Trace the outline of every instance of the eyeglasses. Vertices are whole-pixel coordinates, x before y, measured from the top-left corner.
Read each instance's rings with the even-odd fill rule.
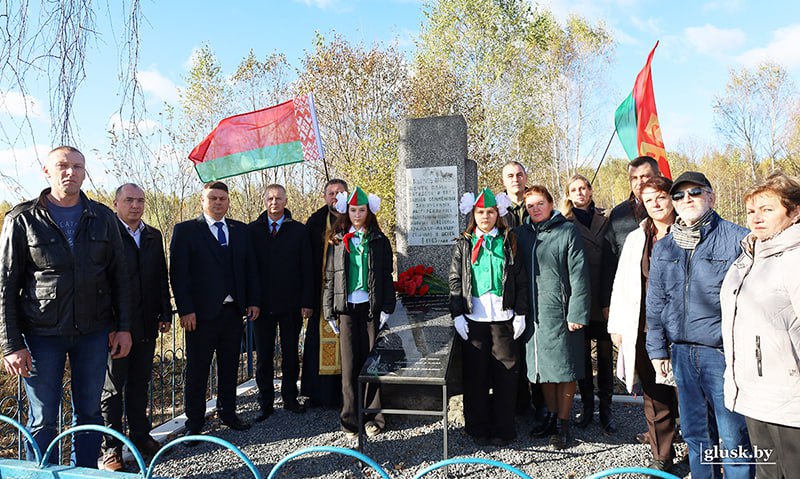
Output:
[[[696,197],[702,195],[706,189],[701,187],[696,187],[690,189],[677,192],[671,195],[672,200],[677,202],[683,200],[687,193],[691,197]]]

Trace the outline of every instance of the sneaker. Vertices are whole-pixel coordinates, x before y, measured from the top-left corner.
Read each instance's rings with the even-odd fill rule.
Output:
[[[99,469],[115,472],[122,471],[124,467],[121,452],[113,450],[104,454],[102,459],[102,463]]]
[[[371,438],[376,436],[380,434],[383,430],[373,421],[369,421],[364,425],[366,436]]]

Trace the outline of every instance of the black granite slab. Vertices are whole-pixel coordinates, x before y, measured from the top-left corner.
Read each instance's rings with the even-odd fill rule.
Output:
[[[446,296],[430,296],[421,298],[406,298],[398,302],[395,313],[388,320],[389,329],[382,331],[378,338],[375,348],[368,358],[359,375],[359,381],[386,384],[410,384],[445,385],[452,355],[454,331],[448,309]]]

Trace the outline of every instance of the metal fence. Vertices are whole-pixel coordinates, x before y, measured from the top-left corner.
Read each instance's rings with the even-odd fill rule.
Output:
[[[129,448],[139,469],[139,475],[119,472],[98,471],[93,469],[72,468],[68,470],[58,469],[57,477],[84,478],[101,478],[116,479],[136,477],[151,478],[156,466],[168,450],[183,442],[192,441],[203,441],[215,444],[234,452],[246,466],[255,479],[263,479],[262,473],[249,457],[233,444],[220,438],[202,435],[180,437],[163,446],[155,455],[148,468],[142,456],[130,440],[121,434],[103,426],[87,425],[79,426],[63,432],[56,437],[43,453],[35,443],[31,434],[20,424],[12,419],[0,415],[0,422],[15,427],[24,438],[31,442],[36,461],[6,460],[0,459],[0,477],[28,477],[33,479],[53,477],[55,471],[49,459],[51,452],[61,438],[83,431],[97,431],[115,436]],[[288,463],[296,458],[312,454],[338,454],[348,456],[358,460],[383,479],[391,479],[390,474],[371,458],[359,452],[345,448],[326,446],[315,446],[296,451],[286,456],[273,466],[268,475],[268,479],[278,477],[278,472]],[[533,479],[529,475],[517,468],[502,462],[484,458],[460,457],[441,461],[427,467],[415,474],[414,479],[419,479],[439,469],[458,464],[490,466],[497,469],[501,469],[523,479]],[[627,467],[610,469],[593,474],[586,479],[599,479],[616,475],[636,473],[664,479],[679,479],[672,474],[641,467]]]
[[[185,345],[185,335],[182,329],[176,326],[167,334],[160,336],[157,340],[149,392],[149,404],[148,413],[152,424],[156,425],[166,422],[183,413],[185,370],[186,366]],[[27,422],[27,400],[22,380],[18,377],[14,378],[5,375],[5,381],[0,384],[0,414],[14,419],[23,425]],[[241,345],[239,371],[239,384],[254,377],[254,363],[256,359],[252,321],[247,321]],[[0,423],[0,457],[13,458],[23,458],[24,438],[16,428],[6,423]],[[58,428],[58,434],[70,427],[72,420],[70,389],[70,371],[67,365],[63,386],[64,394],[62,398]],[[215,361],[212,362],[206,400],[211,399],[216,388],[216,370]],[[66,440],[60,443],[61,461],[68,461],[70,450],[70,441]],[[280,359],[279,341],[276,341],[275,361],[279,363]],[[276,374],[280,372],[280,367],[275,367]]]

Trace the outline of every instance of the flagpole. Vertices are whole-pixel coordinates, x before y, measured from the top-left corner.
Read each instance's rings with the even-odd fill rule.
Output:
[[[593,184],[596,178],[600,168],[608,151],[613,140],[616,134],[616,127],[612,132],[612,134],[609,140],[604,152],[598,165],[594,173],[594,175],[591,182]]]

